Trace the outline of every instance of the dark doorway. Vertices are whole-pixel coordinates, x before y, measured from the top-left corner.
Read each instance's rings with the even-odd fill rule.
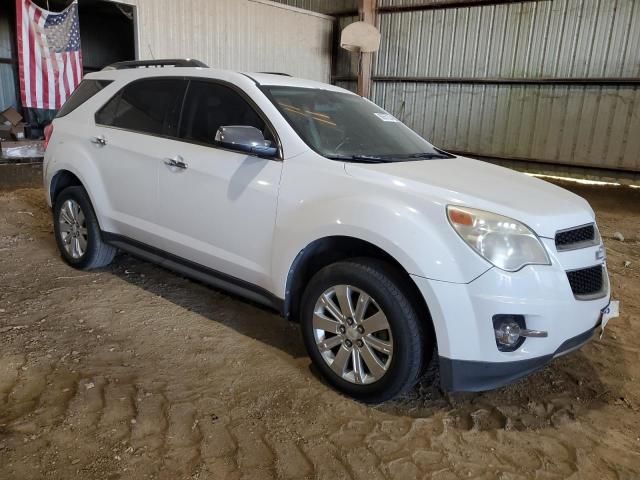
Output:
[[[113,62],[136,59],[135,34],[135,12],[134,7],[103,0],[84,0],[79,3],[80,30],[83,53],[84,73],[100,70]]]

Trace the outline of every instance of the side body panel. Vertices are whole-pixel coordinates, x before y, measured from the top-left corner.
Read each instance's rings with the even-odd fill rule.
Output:
[[[366,241],[382,249],[396,260],[411,274],[453,282],[468,283],[492,267],[472,251],[447,224],[444,202],[427,202],[418,196],[400,191],[396,185],[381,186],[360,181],[346,174],[343,163],[326,159],[313,152],[309,151],[301,155],[285,160],[281,185],[273,254],[274,293],[282,298],[285,294],[288,271],[295,257],[308,245],[318,239],[333,236],[348,236]]]
[[[166,154],[168,140],[117,129],[96,125],[93,129],[94,135],[105,139],[106,145],[101,147],[96,146],[92,155],[96,163],[98,172],[107,187],[106,192],[109,200],[108,207],[102,214],[112,227],[112,231],[158,248],[162,247],[162,239],[157,225],[158,209],[158,171]]]
[[[159,174],[159,222],[160,235],[164,240],[164,249],[173,254],[264,288],[270,287],[272,241],[276,215],[278,189],[283,162],[194,144],[170,140],[170,150],[181,157],[188,167],[184,170],[162,165]]]
[[[118,232],[117,227],[112,220],[113,216],[110,196],[104,179],[101,175],[96,153],[97,146],[91,143],[90,139],[95,133],[94,125],[64,117],[54,120],[54,131],[45,154],[43,177],[47,203],[52,207],[51,190],[52,180],[60,172],[67,171],[75,175],[81,181],[88,193],[102,229]]]

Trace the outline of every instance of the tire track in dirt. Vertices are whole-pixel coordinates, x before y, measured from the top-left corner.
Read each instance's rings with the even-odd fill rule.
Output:
[[[24,355],[15,354],[13,355],[3,355],[2,362],[0,362],[0,394],[1,404],[3,407],[9,404],[9,396],[16,386],[18,382],[20,370],[24,365],[26,361]],[[1,420],[4,417],[0,417]]]
[[[117,382],[109,382],[104,389],[104,407],[99,423],[99,430],[110,437],[118,441],[131,441],[131,420],[136,418],[135,401],[135,388],[131,381],[125,383],[116,377]]]
[[[6,396],[6,404],[2,414],[2,423],[9,423],[34,411],[46,389],[46,378],[53,368],[51,364],[44,362],[35,363],[26,361],[16,370],[17,374],[13,383],[8,390]]]

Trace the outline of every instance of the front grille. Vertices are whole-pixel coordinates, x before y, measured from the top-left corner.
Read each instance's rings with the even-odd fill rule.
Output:
[[[596,239],[596,232],[594,224],[592,224],[583,226],[557,232],[555,236],[555,242],[557,250],[564,250],[583,247],[589,244],[594,244]]]
[[[598,265],[593,267],[577,270],[567,272],[567,276],[573,292],[575,296],[588,296],[600,293],[603,289],[604,284],[603,265]]]

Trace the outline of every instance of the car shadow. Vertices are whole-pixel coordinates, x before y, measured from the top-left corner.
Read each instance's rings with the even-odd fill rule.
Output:
[[[293,358],[304,358],[306,354],[298,325],[283,318],[272,309],[232,294],[184,277],[177,273],[121,252],[116,258],[108,271],[125,281],[139,287],[172,303],[212,321],[220,323],[246,336],[253,338],[280,350]]]

